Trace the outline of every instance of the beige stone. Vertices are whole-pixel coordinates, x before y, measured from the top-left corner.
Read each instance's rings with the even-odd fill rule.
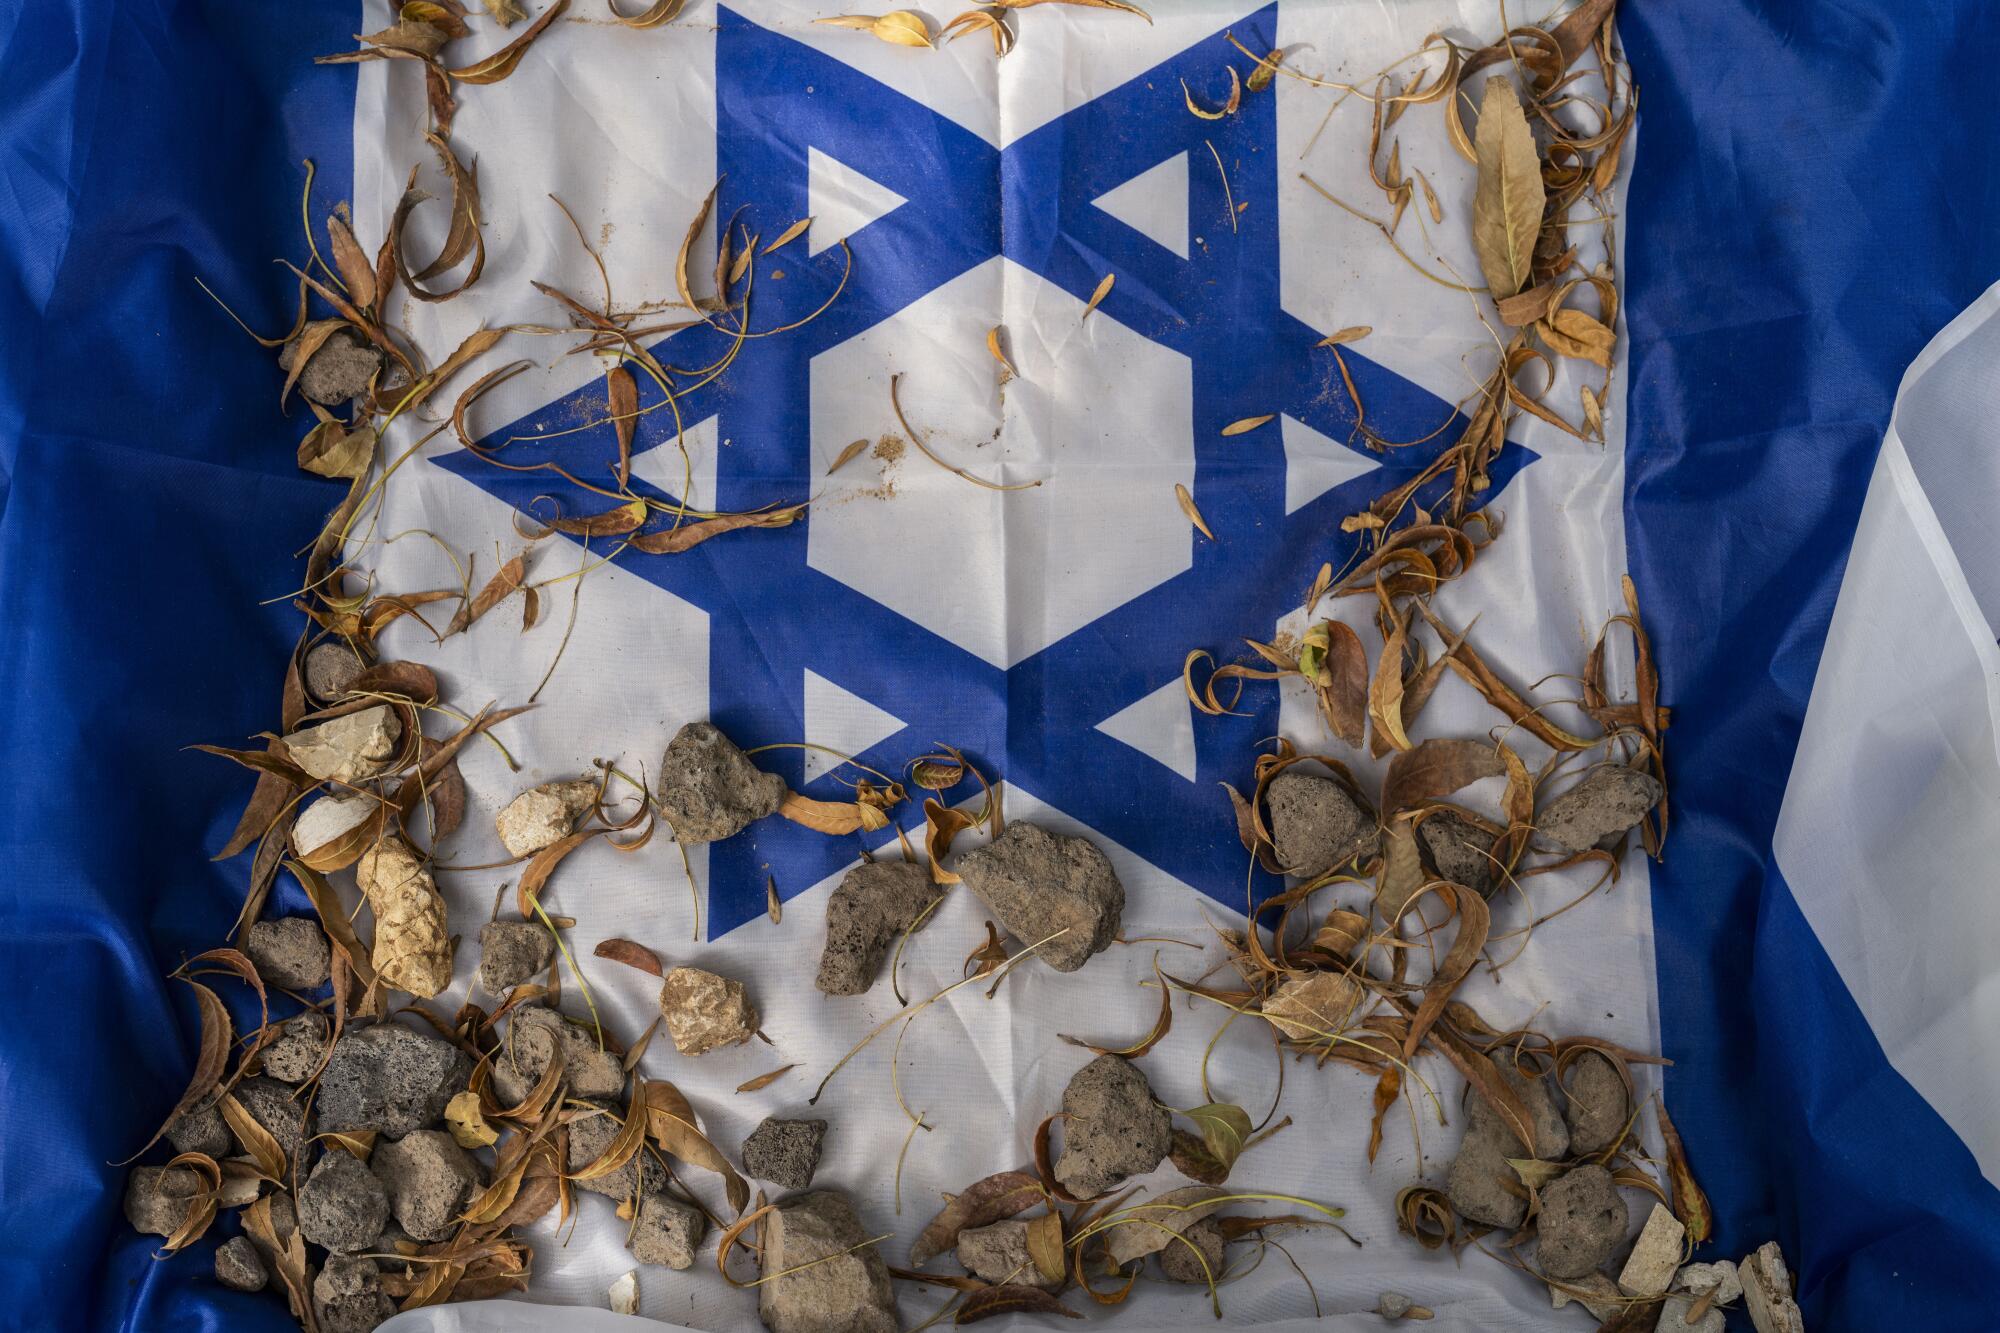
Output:
[[[368,845],[370,820],[384,805],[368,791],[335,792],[313,801],[302,810],[292,830],[292,845],[302,860],[313,869],[324,871],[343,868],[357,857]]]
[[[1572,1303],[1580,1303],[1591,1316],[1602,1322],[1621,1312],[1625,1304],[1625,1298],[1611,1278],[1599,1273],[1594,1273],[1582,1278],[1563,1282],[1560,1286],[1550,1284],[1552,1308],[1561,1309]]]
[[[381,774],[396,756],[402,726],[392,706],[379,705],[298,730],[283,738],[288,754],[297,765],[315,779],[350,785]]]
[[[748,999],[742,982],[694,967],[677,967],[666,975],[660,997],[660,1009],[668,1032],[678,1050],[685,1055],[698,1055],[710,1050],[747,1041],[755,1034],[761,1020]]]
[[[1656,1203],[1618,1279],[1618,1286],[1626,1295],[1650,1300],[1663,1294],[1680,1266],[1685,1228],[1664,1205]]]
[[[1757,1333],[1804,1333],[1803,1314],[1792,1296],[1790,1274],[1776,1241],[1766,1243],[1742,1260],[1738,1267],[1745,1305]]]
[[[590,778],[544,783],[521,793],[498,814],[496,824],[500,840],[510,856],[524,859],[572,834],[580,816],[590,808],[599,790],[599,783]]]
[[[452,965],[445,904],[426,865],[406,840],[391,834],[365,852],[357,865],[357,882],[375,915],[372,964],[385,982],[418,998],[432,998],[450,985]]]

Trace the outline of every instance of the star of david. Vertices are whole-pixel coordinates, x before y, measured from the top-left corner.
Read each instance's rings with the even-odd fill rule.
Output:
[[[1353,444],[1354,412],[1319,332],[1281,309],[1276,97],[1250,94],[1226,120],[1199,120],[1184,109],[1180,81],[1204,88],[1234,52],[1220,32],[1001,149],[841,62],[721,8],[716,46],[719,218],[750,208],[771,228],[808,215],[808,164],[817,156],[846,164],[904,201],[851,234],[852,278],[824,313],[785,335],[748,340],[724,376],[679,397],[682,421],[717,420],[714,495],[693,502],[725,512],[796,501],[817,489],[808,418],[812,361],[993,257],[1004,256],[1085,302],[1108,271],[1118,280],[1095,313],[1188,358],[1192,368],[1193,499],[1221,541],[1196,540],[1189,566],[1008,668],[997,666],[816,568],[808,557],[812,515],[785,529],[736,531],[676,556],[623,555],[622,565],[708,614],[710,717],[745,748],[803,738],[808,689],[830,685],[868,702],[894,727],[854,758],[886,772],[947,740],[980,766],[1234,909],[1244,904],[1245,861],[1219,781],[1244,783],[1255,748],[1278,730],[1275,691],[1246,692],[1239,716],[1200,719],[1191,764],[1156,760],[1103,725],[1163,690],[1175,694],[1191,646],[1221,653],[1295,609],[1321,561],[1342,567],[1360,539],[1341,534],[1338,521],[1422,468],[1457,431],[1435,432],[1452,405],[1346,349],[1370,424],[1390,439],[1436,435],[1437,443],[1376,456]],[[774,817],[710,848],[708,932],[714,939],[764,912],[768,872],[788,898],[850,863],[856,846]],[[528,438],[551,422],[602,419],[602,385],[586,388],[490,435],[516,464],[556,457],[574,476],[603,476],[616,452],[610,425],[539,444]],[[1095,201],[1185,152],[1189,232],[1207,240],[1181,255]],[[846,261],[832,246],[756,288],[757,328],[804,318],[834,294]],[[1344,458],[1349,479],[1307,499],[1287,492],[1287,429]],[[460,452],[442,464],[522,509],[551,493],[552,474],[507,472]],[[652,348],[667,366],[712,365],[733,340],[700,325],[671,334]],[[806,796],[850,798],[837,774],[809,771],[804,751],[776,748],[757,757]],[[1275,47],[1275,3],[1229,28],[1253,51]],[[670,413],[642,416],[635,450],[674,443]],[[1495,467],[1493,495],[1534,455],[1510,444]],[[924,560],[922,545],[885,529],[883,559]],[[599,496],[557,491],[571,514],[608,507]],[[1230,438],[1224,425],[1263,414],[1286,418]],[[1206,170],[1211,143],[1229,176]],[[659,400],[642,375],[641,407]]]

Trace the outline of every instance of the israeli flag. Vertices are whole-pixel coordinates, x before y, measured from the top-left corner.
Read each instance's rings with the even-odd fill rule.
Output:
[[[657,1015],[657,983],[587,954],[614,937],[746,983],[767,1039],[685,1060],[658,1041],[639,1068],[678,1085],[731,1148],[771,1114],[831,1121],[818,1184],[843,1189],[894,1262],[951,1192],[1022,1163],[1086,1053],[1060,1035],[1123,1045],[1152,1025],[1154,967],[1193,977],[1279,880],[1247,877],[1228,796],[1272,738],[1334,750],[1305,689],[1254,685],[1231,717],[1196,712],[1182,678],[1187,653],[1299,636],[1312,574],[1360,549],[1340,521],[1419,472],[1457,432],[1385,453],[1366,439],[1430,439],[1477,387],[1494,349],[1468,294],[1427,278],[1338,200],[1368,198],[1368,113],[1283,76],[1215,120],[1246,50],[1358,83],[1439,31],[1479,41],[1502,27],[1486,0],[1173,0],[1151,16],[1039,6],[1003,60],[981,38],[917,52],[828,25],[818,0],[696,0],[677,21],[636,34],[580,0],[500,86],[461,99],[452,133],[484,199],[485,276],[458,299],[393,312],[417,346],[449,349],[481,327],[569,321],[536,283],[621,310],[658,310],[660,362],[728,368],[672,405],[642,386],[630,474],[640,494],[719,514],[811,500],[801,520],[654,558],[560,535],[530,548],[544,603],[533,629],[500,614],[438,644],[414,616],[385,631],[382,655],[433,664],[456,703],[539,704],[467,751],[458,865],[504,862],[493,816],[522,789],[609,761],[649,773],[683,724],[710,719],[805,798],[851,800],[855,763],[886,774],[947,743],[991,777],[1008,818],[1091,839],[1125,886],[1124,939],[1074,974],[1023,965],[992,995],[967,985],[814,1086],[900,1005],[887,986],[835,1000],[814,989],[828,901],[859,847],[777,818],[705,847],[581,848],[552,889],[601,1021],[630,1041]],[[1480,503],[1503,533],[1433,605],[1519,680],[1578,668],[1633,577],[1662,672],[1675,818],[1663,863],[1629,855],[1616,882],[1559,914],[1596,871],[1543,878],[1496,908],[1494,935],[1537,925],[1502,971],[1477,970],[1458,993],[1496,1027],[1587,1035],[1672,1062],[1635,1067],[1639,1099],[1662,1094],[1717,1214],[1712,1260],[1780,1242],[1813,1329],[1986,1328],[2000,1267],[2000,1005],[1991,961],[2000,809],[1999,468],[2000,145],[1972,53],[2000,49],[2000,18],[1983,6],[1754,0],[1700,15],[1630,0],[1617,28],[1645,100],[1602,226],[1577,242],[1626,284],[1600,439],[1519,415]],[[194,285],[200,277],[260,329],[283,325],[289,291],[264,259],[296,248],[298,161],[360,221],[392,216],[414,166],[435,171],[419,66],[309,64],[396,19],[385,0],[274,7],[237,0],[40,0],[0,11],[0,626],[0,752],[13,760],[0,956],[14,1010],[0,1026],[0,1324],[26,1329],[292,1328],[281,1299],[224,1291],[210,1276],[211,1239],[166,1262],[122,1218],[123,1158],[165,1114],[193,1063],[194,1017],[162,976],[223,936],[242,901],[241,863],[210,865],[243,800],[237,777],[179,747],[263,730],[297,625],[283,586],[330,493],[296,472],[269,362]],[[1422,1066],[1446,1114],[1393,1115],[1371,1164],[1372,1079],[1339,1067],[1286,1066],[1241,1022],[1204,1057],[1222,1012],[1186,1001],[1144,1068],[1162,1104],[1277,1106],[1291,1124],[1243,1156],[1230,1184],[1344,1208],[1343,1227],[1286,1239],[1311,1286],[1275,1257],[1221,1290],[1227,1325],[1370,1329],[1384,1291],[1430,1307],[1440,1330],[1590,1326],[1504,1262],[1422,1249],[1397,1231],[1397,1191],[1443,1177],[1460,1138],[1462,1082],[1440,1061]],[[518,332],[506,351],[531,363],[479,398],[459,439],[404,420],[384,440],[399,469],[355,555],[388,591],[459,585],[467,551],[484,577],[552,516],[601,508],[577,485],[617,457],[601,362]],[[585,1195],[570,1220],[532,1223],[533,1278],[521,1298],[407,1311],[393,1333],[652,1327],[597,1311],[634,1261],[610,1201]],[[1444,270],[1470,276],[1473,173],[1433,115],[1396,126],[1446,213],[1427,241]],[[754,246],[760,338],[683,320],[676,260],[713,187],[690,272]],[[717,1279],[706,1251],[693,1273],[642,1272],[639,1313],[673,1328],[752,1328],[758,1299]],[[900,986],[915,999],[961,980],[991,911],[956,889],[900,957]],[[461,949],[442,1014],[472,992],[476,933],[509,870],[439,876]],[[1206,1290],[1145,1281],[1106,1319],[1146,1330],[1214,1327]],[[1424,713],[1426,735],[1484,735],[1495,716],[1470,690],[1446,686]],[[950,1293],[898,1284],[904,1327],[933,1315]],[[1362,324],[1344,369],[1320,341]],[[410,231],[423,252],[444,230],[420,209]]]

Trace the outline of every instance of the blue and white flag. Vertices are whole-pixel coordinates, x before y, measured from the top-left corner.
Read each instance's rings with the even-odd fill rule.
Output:
[[[1251,685],[1230,717],[1197,712],[1182,677],[1188,653],[1298,637],[1312,575],[1360,549],[1341,521],[1422,470],[1441,447],[1371,450],[1355,419],[1390,441],[1429,437],[1477,390],[1496,347],[1474,297],[1428,275],[1338,201],[1369,196],[1369,113],[1310,81],[1281,78],[1210,120],[1259,53],[1355,83],[1443,32],[1476,44],[1506,26],[1490,0],[1173,0],[1151,16],[1037,7],[1002,60],[982,38],[916,51],[813,22],[840,10],[819,0],[696,0],[675,22],[638,34],[581,0],[498,86],[461,97],[450,139],[479,177],[485,257],[481,282],[446,304],[398,299],[392,317],[418,347],[450,349],[481,327],[569,324],[536,283],[658,320],[650,350],[673,368],[728,367],[667,407],[643,388],[630,472],[640,494],[719,514],[811,501],[797,523],[734,532],[668,559],[561,536],[531,546],[540,622],[497,615],[439,643],[414,615],[384,631],[382,654],[434,665],[456,705],[539,703],[462,757],[469,807],[452,862],[503,863],[492,816],[521,789],[608,761],[648,773],[682,724],[709,718],[806,798],[851,799],[854,761],[890,775],[943,742],[994,778],[1007,816],[1093,839],[1126,886],[1125,938],[1206,943],[1245,924],[1246,861],[1228,796],[1272,737],[1334,749],[1301,682]],[[1812,1329],[2000,1328],[2000,974],[1992,960],[2000,837],[2000,413],[2000,158],[1978,54],[2000,49],[2000,17],[1982,5],[1750,0],[1700,15],[1628,0],[1617,28],[1644,100],[1602,223],[1573,238],[1624,285],[1610,378],[1556,370],[1551,400],[1605,381],[1600,439],[1518,415],[1480,503],[1501,534],[1433,605],[1519,680],[1579,670],[1631,573],[1672,712],[1666,852],[1561,913],[1597,870],[1537,878],[1495,910],[1495,936],[1538,923],[1502,971],[1476,970],[1458,994],[1497,1027],[1589,1035],[1672,1062],[1635,1068],[1641,1097],[1661,1092],[1717,1215],[1710,1260],[1780,1242]],[[372,244],[416,169],[436,176],[419,64],[312,65],[395,19],[384,1],[269,6],[242,0],[0,2],[0,682],[0,749],[15,767],[0,893],[0,1051],[0,1327],[288,1329],[283,1301],[217,1286],[210,1239],[167,1261],[123,1219],[124,1159],[172,1106],[193,1061],[195,1018],[164,974],[224,936],[243,901],[243,861],[212,863],[243,804],[241,773],[181,747],[265,730],[296,629],[294,559],[339,492],[297,472],[272,362],[197,284],[265,331],[285,324],[304,160],[314,163],[310,218],[343,200]],[[736,1145],[766,1115],[828,1115],[823,1170],[899,1256],[948,1192],[1022,1162],[1084,1055],[1057,1034],[1125,1041],[1153,1021],[1153,950],[1175,972],[1175,943],[1118,946],[1073,975],[1023,966],[995,994],[965,986],[850,1062],[810,1113],[813,1085],[899,1006],[887,987],[835,1003],[813,988],[826,904],[858,844],[770,818],[708,847],[581,848],[552,892],[605,1025],[633,1039],[658,1011],[650,978],[582,955],[613,936],[747,982],[769,1040],[683,1060],[657,1043],[641,1068],[687,1091],[716,1141]],[[1228,1325],[1371,1328],[1382,1292],[1407,1292],[1450,1330],[1591,1326],[1504,1262],[1421,1249],[1396,1229],[1397,1190],[1441,1178],[1458,1142],[1460,1080],[1425,1061],[1435,1097],[1365,1157],[1374,1082],[1340,1066],[1287,1068],[1277,1134],[1245,1156],[1230,1182],[1345,1208],[1345,1228],[1288,1240],[1312,1287],[1277,1260],[1222,1289]],[[386,593],[481,581],[616,457],[602,364],[555,337],[515,331],[480,370],[527,358],[446,430],[442,399],[387,432],[381,510],[348,544]],[[1265,1035],[1207,1045],[1222,1015],[1184,1007],[1146,1069],[1163,1104],[1270,1106],[1281,1090]],[[609,1201],[584,1197],[569,1223],[536,1222],[530,1303],[596,1307],[633,1261]],[[1395,130],[1448,220],[1423,234],[1438,271],[1471,276],[1474,167],[1414,111]],[[690,272],[754,246],[758,338],[686,321],[677,261],[713,186]],[[642,1275],[641,1314],[691,1329],[753,1327],[756,1295],[722,1284],[705,1258],[696,1273]],[[913,998],[958,981],[991,913],[953,892],[900,960]],[[518,869],[440,874],[460,952],[444,1014],[467,995],[496,890]],[[407,1313],[388,1328],[489,1332],[583,1323],[579,1314],[499,1301]],[[1147,1329],[1212,1327],[1206,1291],[1145,1282],[1114,1318]],[[1469,688],[1445,686],[1423,714],[1426,735],[1485,735],[1496,716]],[[435,203],[409,230],[426,254],[445,232]],[[944,1303],[914,1286],[901,1294],[905,1327]],[[751,1094],[732,1089],[789,1061],[800,1068]],[[1338,361],[1321,340],[1366,324]]]

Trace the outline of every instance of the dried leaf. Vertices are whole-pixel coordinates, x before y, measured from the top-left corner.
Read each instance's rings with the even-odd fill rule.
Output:
[[[728,515],[640,535],[631,539],[627,547],[648,554],[677,554],[721,534],[743,528],[774,528],[788,526],[806,510],[804,503],[764,510]]]
[[[1367,1154],[1367,1160],[1372,1164],[1375,1160],[1382,1142],[1384,1121],[1387,1111],[1392,1108],[1400,1095],[1401,1085],[1401,1069],[1393,1064],[1386,1068],[1378,1078],[1373,1097],[1373,1105]]]
[[[764,248],[763,253],[768,255],[781,248],[805,232],[813,220],[810,215],[796,221],[789,226]]]
[[[648,1130],[649,1117],[636,1109],[627,1113],[618,1132],[598,1156],[580,1170],[569,1173],[569,1179],[579,1182],[602,1179],[618,1172],[632,1162],[643,1150]]]
[[[1565,308],[1552,311],[1536,328],[1537,333],[1550,348],[1563,356],[1609,368],[1616,340],[1614,332],[1595,317],[1576,309]]]
[[[826,475],[830,475],[859,455],[870,443],[870,439],[862,438],[854,441],[844,448],[829,466]]]
[[[132,1155],[134,1159],[162,1138],[173,1122],[208,1096],[222,1080],[232,1042],[233,1028],[227,1009],[212,989],[182,975],[182,980],[194,990],[201,1024],[196,1064],[187,1087],[159,1129]]]
[[[638,405],[636,381],[628,368],[621,364],[607,371],[607,404],[614,426],[618,447],[618,478],[621,489],[629,482],[633,440],[636,430]]]
[[[767,916],[774,925],[782,924],[782,904],[775,883],[774,876],[767,874]]]
[[[909,1265],[920,1270],[939,1254],[955,1247],[963,1230],[985,1226],[1018,1214],[1046,1199],[1041,1183],[1035,1176],[1019,1171],[1004,1171],[979,1180],[957,1195],[928,1223],[911,1246]]]
[[[1240,435],[1256,429],[1273,420],[1276,414],[1263,414],[1234,421],[1222,428],[1220,433],[1224,438]]]
[[[678,17],[687,0],[658,0],[639,14],[628,16],[619,10],[614,0],[607,0],[607,4],[614,19],[623,26],[634,29],[647,29],[661,25]],[[511,4],[516,0],[506,0]]]
[[[1676,1217],[1686,1228],[1689,1240],[1697,1246],[1706,1242],[1713,1230],[1713,1213],[1706,1195],[1693,1176],[1683,1143],[1661,1099],[1656,1096],[1656,1113],[1667,1156],[1668,1177],[1673,1193],[1672,1209]]]
[[[1085,1048],[1097,1055],[1116,1055],[1129,1059],[1137,1059],[1149,1053],[1170,1032],[1172,1021],[1172,991],[1160,977],[1157,954],[1154,961],[1155,978],[1161,992],[1160,1010],[1154,1025],[1147,1035],[1128,1046],[1116,1047],[1098,1045],[1067,1034],[1058,1034],[1060,1040],[1072,1045]]]
[[[1355,342],[1374,332],[1372,326],[1364,325],[1357,325],[1344,328],[1322,339],[1314,345],[1321,347],[1330,347]]]
[[[987,0],[992,7],[1007,10],[1023,9],[1049,3],[1072,7],[1110,10],[1132,14],[1151,22],[1150,16],[1142,9],[1123,0]]]
[[[778,811],[780,816],[821,833],[837,836],[857,832],[865,826],[864,806],[857,802],[833,802],[816,800],[788,792]]]
[[[759,1091],[769,1086],[797,1067],[797,1064],[788,1064],[748,1080],[736,1087],[735,1092],[740,1094]]]
[[[496,573],[470,602],[463,604],[446,629],[445,638],[462,632],[520,587],[525,576],[526,552],[512,558]]]
[[[1368,690],[1368,711],[1378,733],[1399,751],[1407,751],[1413,746],[1403,729],[1402,712],[1404,689],[1403,660],[1408,639],[1407,622],[1399,618],[1385,645]]]
[[[815,23],[864,31],[887,43],[913,47],[930,48],[933,43],[927,23],[921,15],[909,10],[897,10],[880,16],[848,15],[815,19]]]
[[[594,950],[595,956],[624,964],[656,977],[664,977],[664,966],[655,952],[628,939],[620,938],[610,938],[599,943]]]
[[[1252,1124],[1246,1112],[1240,1106],[1224,1103],[1210,1103],[1185,1112],[1186,1116],[1196,1123],[1208,1152],[1227,1170],[1235,1163],[1252,1131]]]
[[[1070,1319],[1081,1319],[1081,1315],[1041,1288],[1027,1285],[1001,1285],[984,1288],[967,1296],[954,1318],[955,1325],[969,1325],[992,1317],[1008,1315],[1059,1314]]]
[[[479,1093],[467,1090],[454,1095],[446,1106],[445,1120],[450,1133],[459,1146],[468,1150],[491,1146],[498,1139],[498,1132],[487,1123],[482,1112]]]
[[[337,420],[328,420],[320,423],[301,440],[297,453],[297,463],[302,470],[326,477],[353,480],[367,472],[374,458],[377,438],[373,428],[362,426],[350,432]]]
[[[1012,376],[1018,376],[1018,371],[1004,351],[1001,340],[1002,328],[997,325],[988,330],[986,344],[990,354],[996,362]]]
[[[1026,1241],[1030,1257],[1038,1273],[1048,1282],[1061,1282],[1067,1268],[1063,1218],[1060,1212],[1053,1210],[1029,1220]]]
[[[520,63],[528,48],[547,27],[568,8],[570,0],[558,0],[539,17],[521,35],[501,49],[469,66],[447,71],[450,77],[460,82],[481,85],[496,83],[508,77]]]
[[[1175,487],[1176,499],[1183,512],[1195,527],[1212,540],[1216,537],[1198,510],[1191,495],[1184,484],[1176,482]]]
[[[1473,240],[1491,296],[1497,301],[1514,295],[1530,284],[1534,251],[1545,205],[1545,193],[1537,149],[1513,83],[1503,76],[1492,76],[1485,85],[1475,138],[1478,166],[1478,181],[1474,201]]]
[[[1087,303],[1082,316],[1082,320],[1087,320],[1089,316],[1109,293],[1115,284],[1115,273],[1105,275],[1099,283]]]
[[[723,1175],[730,1206],[740,1214],[749,1201],[749,1191],[745,1181],[702,1132],[690,1104],[673,1084],[661,1081],[649,1081],[642,1086],[641,1103],[646,1111],[650,1134],[661,1151],[684,1162]]]
[[[1320,679],[1316,682],[1327,721],[1339,738],[1357,749],[1364,743],[1369,688],[1366,652],[1353,628],[1341,621],[1323,621],[1328,637],[1323,651]]]
[[[557,518],[547,522],[550,529],[570,535],[590,537],[620,536],[637,530],[647,519],[650,510],[644,500],[636,499],[612,509],[574,519]]]
[[[1242,86],[1234,67],[1230,65],[1227,69],[1231,84],[1231,90],[1228,98],[1221,110],[1210,112],[1196,102],[1185,80],[1181,80],[1186,108],[1196,117],[1209,121],[1219,121],[1235,113],[1240,105]]]
[[[377,296],[377,276],[347,222],[336,213],[327,219],[327,228],[336,268],[354,303],[364,309],[375,305]]]
[[[944,25],[939,34],[940,38],[949,37],[952,41],[975,32],[985,32],[991,37],[997,57],[1006,55],[1015,44],[1015,35],[998,14],[989,11],[974,9],[960,14]]]
[[[1202,1184],[1221,1185],[1226,1181],[1230,1168],[1219,1161],[1198,1136],[1183,1129],[1175,1128],[1172,1133],[1170,1159],[1177,1170],[1190,1179]]]
[[[1382,791],[1381,811],[1388,815],[1445,797],[1477,781],[1502,774],[1507,768],[1492,743],[1485,740],[1433,738],[1423,742],[1411,750],[1398,752],[1390,759]]]

